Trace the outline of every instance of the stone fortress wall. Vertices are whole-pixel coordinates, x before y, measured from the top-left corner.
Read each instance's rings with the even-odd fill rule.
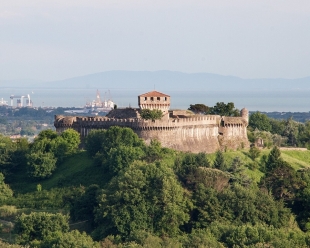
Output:
[[[55,126],[57,132],[62,132],[68,128],[72,128],[80,133],[82,139],[86,137],[91,130],[96,129],[107,129],[112,126],[127,127],[133,129],[134,132],[147,143],[149,144],[152,139],[156,139],[160,141],[162,146],[182,151],[188,151],[196,153],[201,152],[212,153],[220,149],[236,149],[250,146],[247,137],[248,112],[245,108],[241,112],[241,117],[222,117],[218,115],[189,115],[184,111],[173,111],[167,112],[161,120],[145,120],[140,117],[140,109],[135,109],[129,108],[127,109],[119,109],[113,110],[105,117],[93,117],[55,116]],[[154,97],[159,97],[159,92],[152,92],[142,95],[145,100],[150,95]],[[170,96],[164,95],[163,100],[170,103]],[[139,103],[143,99],[139,96]],[[152,106],[148,100],[148,107]],[[156,108],[157,110],[159,105],[157,102]],[[167,109],[167,103],[163,108]]]

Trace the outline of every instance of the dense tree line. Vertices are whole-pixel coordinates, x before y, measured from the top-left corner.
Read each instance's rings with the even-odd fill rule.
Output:
[[[10,211],[16,214],[13,241],[15,246],[46,247],[309,247],[310,211],[309,207],[310,177],[310,169],[295,170],[282,158],[280,150],[275,146],[268,155],[258,159],[260,151],[255,147],[243,152],[253,161],[247,164],[237,156],[229,162],[225,158],[225,153],[221,151],[211,155],[203,153],[196,154],[180,152],[165,148],[156,140],[147,145],[129,128],[112,127],[107,130],[93,130],[86,138],[83,144],[93,168],[97,168],[105,182],[101,185],[95,184],[75,186],[67,188],[58,187],[51,190],[42,189],[39,184],[52,177],[62,163],[79,152],[80,141],[78,133],[71,129],[59,134],[51,130],[43,131],[31,144],[24,140],[14,142],[0,135],[0,215],[5,217]],[[29,180],[38,182],[36,191],[25,194],[15,194],[5,180],[18,171],[26,169]],[[87,231],[70,230],[69,225],[73,223],[89,223]],[[18,214],[16,208],[31,208],[45,210]],[[263,175],[255,181],[246,171],[258,171]],[[45,211],[49,209],[68,209],[66,214]]]
[[[190,110],[196,114],[214,115],[227,116],[240,116],[240,112],[239,110],[235,108],[235,106],[233,102],[230,102],[226,104],[223,102],[217,102],[215,106],[211,107],[207,106],[203,104],[193,104],[187,109]]]
[[[27,140],[22,138],[14,141],[7,137],[0,135],[0,171],[6,175],[13,173],[16,168],[19,167],[26,166],[29,175],[33,178],[46,178],[52,175],[52,173],[56,168],[57,163],[61,163],[67,156],[74,154],[78,149],[80,142],[80,138],[78,133],[71,129],[69,129],[58,135],[55,131],[47,130],[42,131],[32,143],[28,144]]]
[[[281,146],[306,147],[310,147],[310,122],[306,121],[305,123],[297,122],[291,118],[284,120],[279,120],[270,118],[265,114],[259,112],[255,112],[250,115],[249,122],[249,137],[250,141],[255,142],[255,139],[260,138],[264,140],[265,145],[270,147],[274,145]]]

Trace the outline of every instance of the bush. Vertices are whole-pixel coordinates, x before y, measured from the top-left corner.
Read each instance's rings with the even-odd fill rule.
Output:
[[[41,179],[47,178],[51,176],[53,171],[56,169],[56,163],[57,159],[55,158],[53,153],[49,152],[43,153],[45,152],[38,152],[34,153],[35,152],[31,153],[27,156],[28,163],[27,161],[29,175],[34,178]]]
[[[22,245],[39,246],[45,243],[49,244],[50,243],[61,236],[62,233],[68,232],[69,228],[69,224],[68,223],[69,217],[61,214],[52,214],[44,212],[38,213],[34,212],[28,215],[23,214],[18,217],[14,229],[15,233],[17,233],[17,243]]]
[[[142,109],[140,114],[141,118],[145,119],[146,120],[152,120],[152,121],[160,119],[163,117],[163,112],[161,110],[155,109],[152,110],[148,109]]]
[[[258,158],[261,152],[260,149],[254,146],[252,146],[249,151],[249,156],[253,161],[257,158]]]

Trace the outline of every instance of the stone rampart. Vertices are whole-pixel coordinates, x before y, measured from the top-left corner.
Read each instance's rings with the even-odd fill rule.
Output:
[[[160,141],[163,147],[166,147],[181,151],[197,153],[201,152],[212,153],[216,151],[220,148],[218,140],[218,126],[215,125],[206,127],[204,126],[197,126],[194,125],[190,126],[177,127],[169,130],[151,129],[153,130],[137,130],[136,132],[138,136],[145,140],[148,145],[152,139],[156,139]]]
[[[246,128],[246,126],[239,122],[235,124],[230,124],[223,127],[219,125],[223,119],[217,115],[210,115],[198,116],[197,115],[187,118],[171,118],[168,120],[146,120],[139,118],[132,118],[122,119],[103,117],[81,117],[59,116],[55,116],[55,125],[57,132],[62,132],[68,128],[72,128],[80,133],[82,139],[87,136],[90,131],[94,129],[107,129],[112,126],[128,127],[134,130],[140,138],[144,139],[146,143],[150,143],[151,139],[156,139],[160,141],[164,147],[166,147],[182,151],[188,151],[197,153],[202,152],[212,153],[224,147],[234,149],[244,146],[248,146]]]
[[[108,128],[111,126],[115,126],[128,127],[134,129],[134,130],[139,129],[168,129],[180,127],[191,126],[204,125],[202,126],[209,125],[218,125],[221,116],[217,116],[205,116],[189,118],[175,119],[171,119],[163,121],[161,120],[154,120],[156,121],[134,118],[122,119],[118,119],[103,117],[76,117],[75,125],[82,127],[97,128],[104,128],[102,129]],[[63,124],[59,123],[61,126]]]

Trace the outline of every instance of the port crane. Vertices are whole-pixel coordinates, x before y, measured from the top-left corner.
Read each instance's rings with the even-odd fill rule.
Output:
[[[28,107],[32,107],[32,102],[29,94],[25,95],[26,96],[22,95],[12,95],[10,96],[11,102],[11,106],[13,107],[14,98],[15,99],[17,99],[17,107],[23,107],[24,105],[23,100],[25,97],[26,101],[26,106]]]

